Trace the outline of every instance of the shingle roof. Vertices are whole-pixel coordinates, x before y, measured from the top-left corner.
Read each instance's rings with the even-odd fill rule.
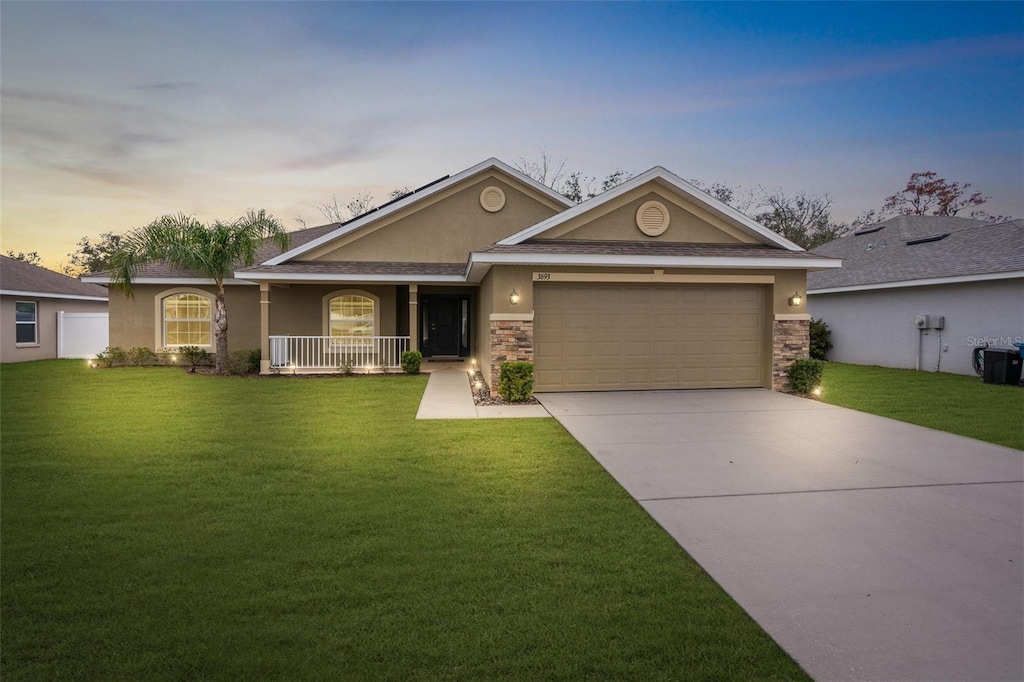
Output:
[[[428,275],[461,276],[466,272],[466,263],[421,263],[399,262],[358,262],[354,261],[338,262],[321,261],[311,262],[290,261],[279,265],[260,265],[237,271],[242,275],[249,273],[319,274],[334,275]]]
[[[108,299],[108,290],[103,286],[81,282],[77,279],[16,259],[0,255],[0,288],[4,291],[49,294],[56,296],[92,297]]]
[[[1024,219],[995,224],[962,218],[935,216],[898,216],[814,249],[812,253],[822,256],[843,258],[842,269],[808,273],[808,291],[928,279],[989,274],[1024,270]],[[942,237],[932,241],[924,241],[934,237]]]
[[[665,256],[670,257],[733,257],[756,258],[818,259],[821,257],[802,251],[793,251],[761,244],[714,244],[671,242],[592,241],[563,239],[557,240],[541,240],[537,239],[515,244],[496,244],[484,249],[482,253],[512,253],[535,254],[577,255]]]

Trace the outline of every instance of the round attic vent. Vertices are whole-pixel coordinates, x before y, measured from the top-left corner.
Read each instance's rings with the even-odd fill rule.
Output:
[[[645,234],[649,236],[659,236],[669,227],[670,215],[668,210],[665,205],[657,201],[647,201],[642,204],[637,211],[636,216],[636,222],[639,229]]]
[[[496,212],[502,209],[505,203],[505,196],[503,192],[499,187],[491,186],[485,189],[481,192],[480,199],[481,206],[488,212]]]

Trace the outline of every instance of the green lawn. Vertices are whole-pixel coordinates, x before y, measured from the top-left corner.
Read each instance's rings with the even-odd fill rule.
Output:
[[[0,676],[6,681],[52,679],[718,679],[806,679],[799,667],[655,524],[554,420],[413,421],[426,377],[230,378],[191,375],[174,368],[87,369],[83,361],[6,364],[0,372],[2,633]]]
[[[852,365],[828,362],[824,370],[822,400],[829,403],[1019,449],[1024,449],[1024,388],[1011,386],[986,384],[978,377],[867,366]]]

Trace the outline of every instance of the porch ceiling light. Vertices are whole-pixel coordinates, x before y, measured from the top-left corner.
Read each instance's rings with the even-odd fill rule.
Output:
[[[520,299],[520,295],[517,289],[514,288],[509,295],[509,300],[511,305],[518,305]]]
[[[788,301],[790,306],[797,307],[801,305],[803,298],[798,290],[793,295],[789,297]]]

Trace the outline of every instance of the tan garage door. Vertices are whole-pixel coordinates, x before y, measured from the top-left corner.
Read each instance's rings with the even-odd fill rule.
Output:
[[[762,387],[766,345],[764,286],[662,286],[536,283],[534,293],[535,391],[572,391],[677,388]]]

